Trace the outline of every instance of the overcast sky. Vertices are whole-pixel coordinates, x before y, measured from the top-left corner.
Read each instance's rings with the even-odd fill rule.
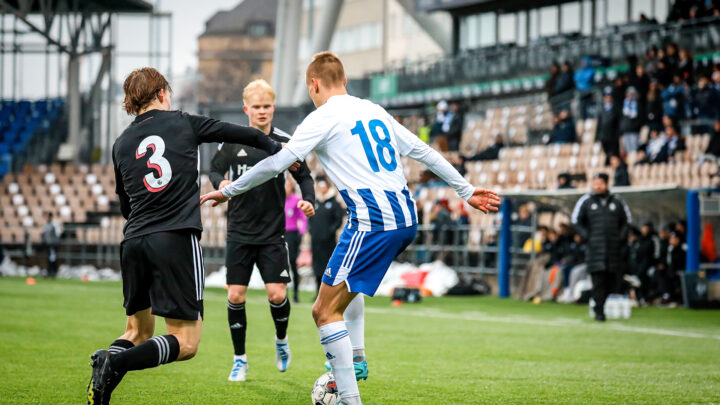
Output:
[[[172,75],[175,80],[182,77],[188,69],[195,69],[197,65],[197,38],[204,30],[205,22],[217,12],[233,8],[243,0],[146,0],[152,4],[159,5],[158,10],[172,13]],[[135,54],[149,50],[150,28],[149,19],[144,16],[121,15],[116,27],[117,49],[118,54],[115,61],[115,79],[120,82],[128,72],[137,67],[152,65],[168,74],[167,58],[152,63],[147,56],[127,55],[131,52]],[[66,61],[60,61],[62,69],[58,69],[58,60],[56,54],[52,54],[47,62],[44,54],[25,54],[18,57],[16,72],[16,93],[19,97],[33,99],[45,96],[46,70],[50,97],[57,96],[58,90],[64,95]],[[101,62],[99,56],[83,57],[80,73],[82,86],[85,90],[93,79]],[[4,70],[1,78],[3,86],[2,98],[12,97],[12,55],[4,54]],[[166,18],[158,26],[162,52],[168,49],[168,24]],[[36,35],[27,35],[22,41],[26,43],[42,44],[42,38]],[[6,28],[12,28],[12,18],[6,15]],[[37,25],[42,26],[42,22],[38,15],[31,18]],[[17,26],[22,28],[22,22]]]

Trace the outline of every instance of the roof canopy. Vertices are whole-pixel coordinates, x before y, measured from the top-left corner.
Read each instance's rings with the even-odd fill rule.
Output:
[[[427,11],[438,11],[442,10],[451,12],[455,14],[464,14],[486,12],[515,12],[523,10],[535,9],[569,2],[577,0],[416,0],[416,6],[418,10]]]
[[[141,0],[77,0],[73,1],[59,0],[51,0],[48,9],[56,13],[75,12],[79,11],[94,12],[109,12],[132,13],[148,13],[153,11],[153,6],[148,2]],[[26,12],[33,13],[42,13],[45,9],[42,1],[4,0],[9,6],[22,10],[29,3],[31,8]]]
[[[686,196],[687,190],[680,188],[673,184],[641,187],[611,187],[611,192],[620,196],[627,204],[633,216],[633,223],[638,224],[648,220],[664,221],[686,217]],[[570,214],[579,198],[590,190],[570,189],[561,190],[535,190],[515,192],[502,192],[502,197],[512,198],[520,203],[533,202],[565,212]]]

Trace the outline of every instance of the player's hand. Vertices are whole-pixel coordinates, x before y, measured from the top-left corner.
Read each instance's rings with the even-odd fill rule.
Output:
[[[232,182],[229,180],[224,180],[220,182],[217,189],[220,190],[221,190],[226,186],[231,184]]]
[[[493,212],[497,212],[501,201],[497,193],[493,191],[485,189],[476,188],[472,196],[467,200],[468,204],[484,213]]]
[[[298,170],[300,167],[300,162],[295,161],[289,168],[289,170],[294,172]]]
[[[229,198],[225,197],[220,190],[217,190],[201,196],[200,201],[200,205],[201,205],[208,201],[213,201],[211,205],[214,207],[229,200]]]
[[[297,203],[297,208],[301,209],[301,210],[305,216],[309,218],[315,215],[314,205],[307,201],[303,200],[302,200]]]

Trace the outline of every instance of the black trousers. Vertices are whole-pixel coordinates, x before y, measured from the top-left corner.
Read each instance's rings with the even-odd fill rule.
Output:
[[[322,280],[323,274],[328,264],[334,250],[336,244],[334,239],[322,240],[318,238],[312,240],[312,251],[313,269],[316,280],[316,288],[318,291]]]
[[[594,309],[597,314],[604,314],[604,305],[607,298],[611,293],[615,293],[619,290],[621,277],[618,273],[607,271],[591,272],[591,277],[593,286],[592,291],[592,296],[595,302],[595,306]]]
[[[294,299],[298,297],[299,286],[300,280],[297,269],[297,260],[299,253],[299,249],[301,241],[302,235],[300,235],[298,231],[286,231],[285,237],[287,244],[291,270],[292,272],[293,287]]]

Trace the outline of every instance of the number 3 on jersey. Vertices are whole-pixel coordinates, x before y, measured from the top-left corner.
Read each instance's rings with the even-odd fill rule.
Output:
[[[162,156],[165,151],[165,144],[163,139],[156,135],[151,135],[143,140],[139,145],[136,154],[136,159],[143,157],[146,153],[148,148],[152,149],[152,153],[148,159],[147,163],[147,167],[157,172],[159,176],[157,178],[153,172],[146,174],[143,180],[145,187],[151,192],[158,192],[163,190],[169,183],[172,176],[172,170],[169,161]]]
[[[384,169],[388,171],[394,171],[397,167],[397,163],[394,149],[391,144],[391,139],[390,134],[386,126],[381,120],[374,119],[368,122],[369,130],[373,138],[377,143],[375,151],[377,152],[377,159],[362,121],[357,121],[355,127],[350,131],[354,135],[359,135],[367,158],[371,168],[375,172],[379,172],[378,159]],[[378,133],[378,129],[382,130],[384,137],[381,139]],[[384,153],[386,149],[389,156]]]

